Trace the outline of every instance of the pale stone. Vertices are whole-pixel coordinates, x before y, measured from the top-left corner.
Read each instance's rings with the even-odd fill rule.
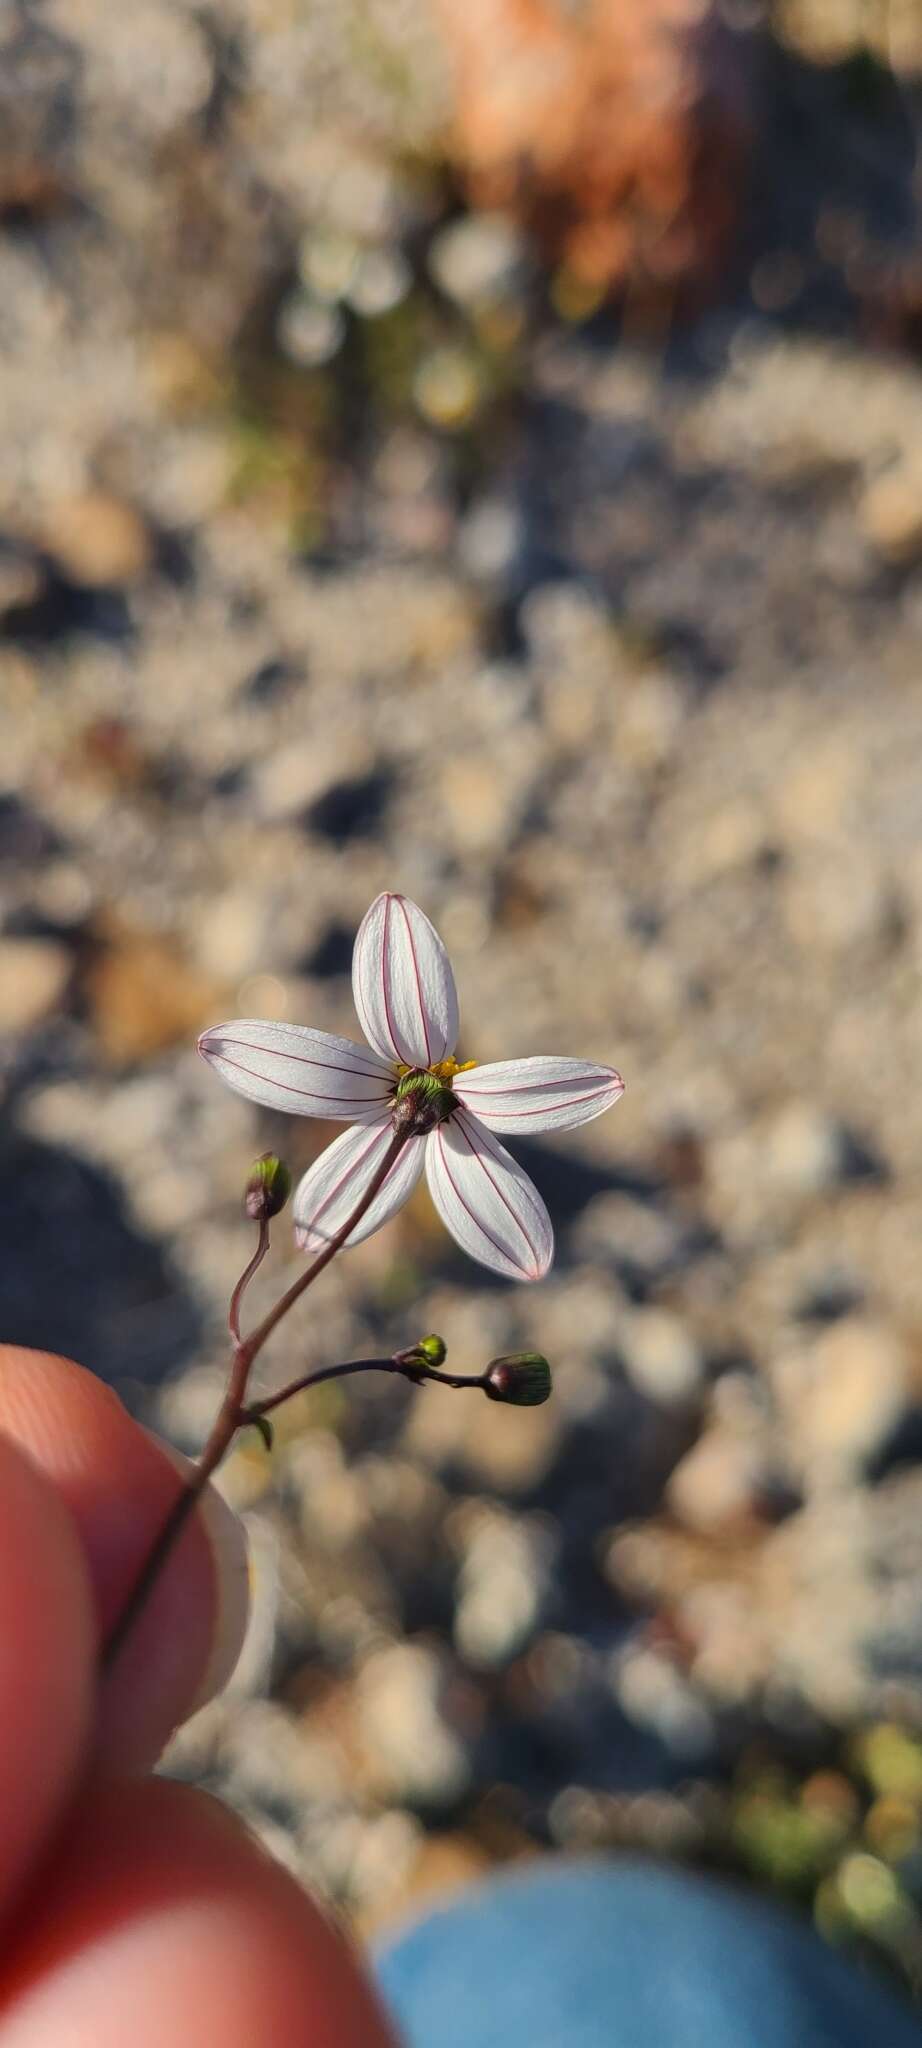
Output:
[[[148,568],[152,549],[144,523],[133,507],[101,491],[93,491],[58,504],[50,512],[42,538],[59,565],[75,583],[92,588],[125,585],[136,580]]]
[[[477,213],[456,220],[436,234],[429,252],[429,267],[441,288],[461,305],[476,304],[496,297],[512,288],[523,259],[523,243],[519,232],[509,218],[501,214]]]
[[[61,1002],[71,969],[71,956],[67,947],[52,940],[4,938],[0,940],[0,1031],[14,1034],[28,1031],[36,1025]]]
[[[633,1384],[652,1401],[667,1406],[686,1404],[700,1387],[704,1366],[700,1348],[691,1332],[678,1316],[665,1309],[647,1307],[630,1312],[620,1320],[618,1330],[626,1371]]]
[[[688,1527],[703,1530],[716,1528],[750,1512],[764,1463],[758,1439],[718,1424],[706,1430],[674,1470],[668,1483],[668,1500],[672,1509]]]
[[[787,772],[779,781],[772,794],[772,803],[786,841],[835,839],[847,826],[850,809],[860,782],[860,763],[851,735],[833,734],[813,739],[808,747],[795,755]]]
[[[798,1195],[816,1194],[835,1184],[841,1174],[845,1158],[845,1148],[841,1128],[816,1105],[794,1101],[780,1113],[769,1128],[764,1157],[765,1170],[778,1187]]]
[[[771,1379],[787,1425],[791,1456],[811,1490],[846,1481],[857,1474],[886,1438],[903,1412],[910,1390],[909,1366],[905,1351],[892,1331],[861,1316],[850,1316],[833,1323],[811,1342],[782,1354],[771,1364]]]
[[[501,772],[484,754],[457,754],[443,764],[439,780],[441,798],[452,834],[459,845],[473,851],[486,850],[503,844],[508,835],[510,822],[510,803]]]
[[[472,1776],[469,1747],[445,1712],[449,1666],[436,1650],[415,1642],[389,1644],[370,1655],[359,1672],[356,1687],[357,1724],[366,1748],[371,1776],[384,1794],[427,1804],[451,1803],[467,1790]]]
[[[373,762],[369,749],[358,733],[338,725],[336,731],[289,743],[266,757],[255,769],[252,782],[253,800],[258,816],[267,821],[287,820],[306,810],[331,789],[344,781],[357,779],[371,772]]]
[[[537,1627],[548,1590],[556,1547],[550,1530],[539,1518],[517,1516],[483,1503],[472,1503],[451,1519],[449,1534],[456,1534],[462,1556],[454,1630],[457,1646],[469,1663],[486,1668],[502,1665],[523,1648]]]
[[[879,477],[869,485],[861,504],[861,516],[868,536],[885,559],[897,565],[911,564],[922,556],[922,466],[906,464]]]

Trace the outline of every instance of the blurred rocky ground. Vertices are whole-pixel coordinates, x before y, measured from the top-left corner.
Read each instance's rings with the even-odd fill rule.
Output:
[[[540,1846],[625,1842],[746,1871],[809,1899],[830,1935],[873,1943],[913,1982],[922,1954],[922,1098],[918,1085],[922,872],[922,290],[915,193],[922,35],[918,6],[794,0],[776,8],[632,7],[494,3],[445,12],[420,0],[224,0],[8,4],[0,23],[0,818],[4,1335],[82,1357],[187,1449],[201,1442],[218,1394],[225,1302],[250,1247],[239,1199],[249,1159],[271,1141],[301,1170],[333,1131],[260,1115],[222,1091],[191,1050],[196,1029],[231,1013],[288,1017],[351,1033],[350,942],[370,897],[390,885],[421,900],[453,950],[468,1057],[565,1050],[616,1062],[629,1084],[618,1112],[571,1137],[520,1148],[554,1213],[560,1249],[553,1279],[534,1293],[489,1283],[441,1235],[422,1192],[390,1229],[343,1259],[266,1359],[264,1380],[442,1331],[457,1369],[528,1342],[553,1359],[556,1399],[534,1414],[387,1384],[322,1392],[283,1418],[274,1456],[243,1442],[222,1481],[250,1522],[256,1591],[251,1635],[233,1688],[177,1740],[171,1767],[220,1786],[282,1856],[371,1930],[417,1899]],[[297,1269],[282,1229],[254,1308]],[[489,97],[489,52],[505,51],[502,96]]]

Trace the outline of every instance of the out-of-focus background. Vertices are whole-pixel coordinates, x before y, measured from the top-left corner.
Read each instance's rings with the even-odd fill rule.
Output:
[[[350,944],[363,909],[385,885],[417,897],[446,937],[460,984],[466,1057],[566,1051],[617,1063],[629,1085],[618,1111],[574,1135],[520,1147],[559,1229],[555,1274],[534,1291],[494,1283],[453,1249],[421,1192],[397,1222],[337,1265],[266,1356],[263,1381],[440,1330],[457,1369],[532,1342],[555,1364],[556,1398],[533,1414],[385,1383],[323,1392],[282,1418],[275,1456],[242,1441],[222,1481],[247,1516],[254,1554],[255,1619],[235,1685],[176,1742],[171,1767],[220,1787],[290,1864],[371,1933],[438,1892],[538,1849],[632,1844],[796,1897],[832,1939],[875,1953],[910,1984],[922,1973],[922,1104],[918,1069],[922,875],[922,249],[919,239],[922,7],[911,0],[315,0],[7,0],[0,16],[0,790],[3,1335],[77,1355],[189,1450],[215,1408],[227,1294],[251,1244],[239,1197],[250,1157],[272,1142],[301,1170],[333,1131],[259,1113],[225,1092],[192,1051],[196,1029],[234,1014],[285,1017],[351,1033]],[[297,1269],[284,1226],[254,1309]]]

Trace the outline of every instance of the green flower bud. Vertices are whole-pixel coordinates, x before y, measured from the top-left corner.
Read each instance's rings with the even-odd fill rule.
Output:
[[[266,1153],[254,1162],[245,1190],[245,1208],[247,1216],[256,1221],[267,1221],[279,1214],[285,1206],[291,1193],[292,1177],[285,1163],[274,1154]]]
[[[438,1368],[442,1366],[447,1355],[447,1347],[442,1337],[436,1334],[429,1334],[418,1341],[413,1348],[427,1363],[433,1367]]]
[[[499,1357],[491,1361],[484,1376],[484,1387],[489,1398],[512,1405],[529,1406],[541,1405],[550,1397],[552,1390],[551,1370],[547,1359],[541,1354],[530,1352],[520,1352]]]

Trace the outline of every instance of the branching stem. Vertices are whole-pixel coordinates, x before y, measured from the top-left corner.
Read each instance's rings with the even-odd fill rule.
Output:
[[[200,1460],[189,1475],[140,1564],[101,1652],[102,1671],[110,1669],[139,1615],[205,1487],[245,1419],[249,1419],[245,1403],[250,1370],[270,1335],[345,1243],[357,1224],[362,1220],[390,1172],[410,1132],[406,1127],[396,1129],[389,1145],[358,1203],[341,1227],[247,1338],[240,1338],[239,1323],[243,1294],[268,1249],[268,1222],[262,1220],[257,1248],[234,1289],[228,1317],[233,1347],[227,1390]],[[270,1407],[305,1383],[359,1368],[348,1364],[342,1368],[329,1368],[294,1385],[269,1403]],[[374,1361],[399,1369],[394,1361]]]
[[[256,1423],[294,1395],[323,1383],[363,1372],[382,1371],[403,1377],[415,1384],[428,1380],[456,1389],[469,1387],[484,1390],[485,1375],[455,1375],[417,1361],[409,1353],[385,1357],[364,1358],[321,1368],[306,1374],[272,1396],[253,1404],[241,1413],[241,1423]]]

